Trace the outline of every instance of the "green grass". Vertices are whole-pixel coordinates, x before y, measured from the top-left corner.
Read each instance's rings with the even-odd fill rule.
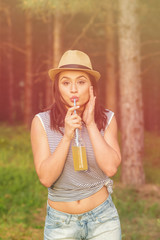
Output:
[[[154,189],[155,185],[146,185],[146,187],[140,188],[135,188],[125,187],[117,183],[115,191],[113,195],[113,200],[118,210],[121,222],[122,232],[122,239],[131,240],[137,239],[140,240],[160,240],[160,206],[159,199],[160,195],[159,190],[160,192],[160,186]]]
[[[145,134],[145,145],[144,156],[143,163],[144,161],[144,166],[146,177],[146,181],[147,183],[151,183],[160,184],[160,136],[157,136],[159,135],[155,133],[149,134],[151,133],[147,132]]]
[[[16,127],[12,128],[4,125],[0,127],[0,196],[0,239],[26,239],[23,235],[24,231],[26,236],[29,234],[28,228],[43,228],[43,223],[35,221],[34,215],[38,214],[38,213],[43,206],[47,199],[47,189],[40,184],[34,168],[33,159],[31,148],[29,132],[28,133],[24,127]],[[7,234],[5,233],[6,229],[10,229],[10,234],[7,230]]]
[[[35,240],[43,239],[43,229],[45,216],[47,195],[47,189],[40,184],[34,168],[33,159],[31,148],[29,132],[23,126],[11,127],[4,124],[0,128],[0,240]],[[160,240],[160,176],[159,172],[160,166],[160,136],[147,132],[145,135],[144,167],[146,176],[146,185],[141,188],[126,187],[119,183],[120,175],[120,167],[117,174],[114,178],[114,192],[112,196],[120,216],[122,229],[122,240]]]
[[[144,137],[144,149],[143,160],[144,172],[145,170],[146,183],[155,184],[156,184],[160,185],[160,135],[159,135],[156,133],[145,132]],[[116,174],[113,178],[114,181],[120,181],[121,167],[122,166],[120,166],[117,173]],[[119,141],[120,139],[120,133],[119,135]]]

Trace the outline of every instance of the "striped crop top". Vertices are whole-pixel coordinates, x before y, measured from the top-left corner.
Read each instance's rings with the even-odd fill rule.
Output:
[[[84,124],[82,126],[81,135],[83,139],[85,144],[88,164],[88,171],[76,171],[74,170],[71,144],[70,146],[65,164],[62,172],[58,179],[52,184],[52,186],[48,188],[48,198],[53,201],[61,201],[66,202],[80,200],[88,197],[99,191],[104,185],[107,187],[109,193],[112,193],[112,189],[113,181],[103,173],[103,172],[97,165],[92,146],[87,130]],[[63,137],[61,133],[50,129],[50,111],[45,112],[41,112],[35,116],[38,116],[43,126],[46,133],[51,154],[54,152],[57,146]],[[107,110],[106,115],[107,113],[107,124],[106,128],[108,127],[114,114],[111,110]],[[101,135],[104,136],[104,131],[101,129]],[[61,128],[62,132],[64,132],[64,128]],[[108,156],[103,156],[106,157]]]

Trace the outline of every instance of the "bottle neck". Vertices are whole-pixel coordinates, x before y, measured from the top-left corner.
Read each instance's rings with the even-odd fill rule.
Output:
[[[76,146],[84,146],[85,145],[81,135],[81,130],[77,129],[76,128],[73,141],[73,145]]]

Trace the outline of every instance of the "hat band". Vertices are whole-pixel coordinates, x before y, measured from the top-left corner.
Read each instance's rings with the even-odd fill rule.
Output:
[[[92,69],[83,65],[73,64],[66,64],[68,65],[63,65],[58,68],[73,68],[78,69],[76,68],[83,69],[87,69],[92,70]]]

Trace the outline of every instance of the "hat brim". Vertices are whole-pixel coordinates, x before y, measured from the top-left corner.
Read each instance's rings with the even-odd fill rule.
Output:
[[[93,76],[97,82],[99,80],[101,76],[99,72],[94,70],[79,68],[61,68],[63,69],[59,68],[53,68],[55,69],[50,69],[48,72],[49,76],[53,82],[55,80],[55,76],[59,73],[65,71],[82,71],[87,73]]]

